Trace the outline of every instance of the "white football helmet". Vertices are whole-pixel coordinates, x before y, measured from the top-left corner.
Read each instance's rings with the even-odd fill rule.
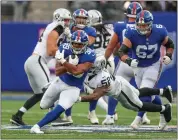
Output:
[[[71,14],[69,10],[62,8],[58,8],[60,9],[56,9],[53,14],[53,21],[54,21],[58,22],[64,26],[62,27],[68,27],[70,24],[70,20],[71,22],[72,18]]]
[[[106,60],[104,56],[102,55],[98,56],[97,56],[95,60],[94,64],[91,68],[89,72],[88,71],[89,77],[91,75],[95,75],[96,74],[102,70],[105,69],[106,64]]]
[[[100,12],[96,10],[89,10],[88,12],[90,24],[92,26],[100,24],[102,24],[102,16]]]

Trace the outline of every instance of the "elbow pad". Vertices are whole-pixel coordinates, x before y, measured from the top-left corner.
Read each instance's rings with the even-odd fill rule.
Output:
[[[174,49],[174,44],[172,40],[173,39],[168,38],[168,40],[166,44],[164,45],[166,48],[170,48]]]
[[[120,58],[124,55],[128,55],[127,54],[129,51],[129,47],[128,47],[125,45],[123,43],[118,51],[118,54]]]

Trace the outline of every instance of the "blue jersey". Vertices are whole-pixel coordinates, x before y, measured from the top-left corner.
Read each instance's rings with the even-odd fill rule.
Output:
[[[140,35],[137,31],[136,29],[132,28],[128,28],[125,33],[125,37],[129,39],[131,41],[132,45],[132,57],[139,60],[139,64],[137,65],[140,67],[146,67],[151,65],[156,62],[160,59],[160,48],[162,43],[167,35],[167,31],[165,27],[163,25],[157,24],[153,24],[152,30],[150,36],[146,37],[145,35]]]
[[[135,28],[135,22],[129,22],[121,21],[123,22],[118,22],[114,24],[114,32],[117,34],[119,42],[120,42],[121,45],[123,41],[124,37],[125,38],[124,34],[125,36],[125,32],[128,27],[133,28]],[[131,49],[128,54],[130,58],[131,57],[132,57],[131,51],[132,53]]]
[[[59,76],[62,81],[71,86],[75,86],[81,89],[82,89],[83,85],[83,83],[88,72],[87,70],[86,72],[85,72],[80,76],[75,76],[69,73],[66,73],[60,76]],[[77,64],[86,63],[84,62],[89,62],[93,63],[95,61],[96,55],[95,57],[95,52],[89,48],[87,46],[87,50],[84,53],[77,55],[79,59],[79,63]],[[63,49],[64,51],[64,58],[66,58],[70,55],[74,54],[73,53],[70,47],[70,43],[65,43],[61,44],[59,48],[59,49],[61,53]]]

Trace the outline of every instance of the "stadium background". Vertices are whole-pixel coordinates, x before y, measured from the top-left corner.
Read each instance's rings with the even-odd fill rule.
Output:
[[[46,2],[34,1],[29,2],[25,1],[11,2],[13,1],[2,1],[2,22],[1,27],[2,33],[2,45],[2,80],[2,91],[31,91],[24,69],[24,63],[31,54],[35,46],[39,36],[42,31],[48,23],[52,21],[52,15],[54,10],[58,8],[67,8],[72,12],[76,9],[81,7],[87,10],[92,9],[97,9],[102,12],[103,18],[104,23],[112,23],[124,20],[124,12],[129,2],[121,1],[110,2],[106,1],[84,2],[65,2],[55,1],[51,2],[47,1]],[[155,2],[147,1],[148,2],[141,1],[143,8],[149,10],[153,13],[154,19],[154,23],[161,24],[165,26],[169,33],[169,35],[173,40],[176,45],[177,25],[177,15],[176,11],[177,7],[177,2],[165,1],[153,1]],[[176,49],[175,51],[172,63],[167,66],[163,66],[163,72],[157,86],[159,87],[163,87],[168,84],[172,86],[174,91],[177,91],[177,83],[176,79],[177,75],[176,64],[177,59],[176,56]]]

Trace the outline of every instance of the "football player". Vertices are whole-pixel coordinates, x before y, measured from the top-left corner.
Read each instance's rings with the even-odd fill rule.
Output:
[[[40,121],[31,128],[30,132],[33,133],[44,133],[44,132],[40,130],[40,128],[58,118],[64,111],[72,106],[77,100],[79,96],[81,88],[83,87],[83,83],[88,72],[88,71],[92,66],[96,56],[95,55],[94,51],[93,51],[88,47],[88,43],[89,41],[88,36],[84,31],[80,30],[78,30],[73,33],[71,37],[71,44],[69,43],[62,43],[59,48],[59,49],[56,53],[55,57],[57,60],[61,65],[56,73],[60,75],[58,79],[54,80],[50,85],[46,91],[40,103],[40,107],[43,109],[46,109],[52,106],[53,106],[54,102],[59,98],[58,105],[50,112]],[[68,63],[67,61],[66,59],[68,59]]]
[[[90,10],[88,11],[89,17],[89,25],[95,28],[96,30],[96,40],[93,46],[97,56],[100,55],[104,55],[105,50],[111,37],[113,33],[113,25],[111,24],[104,24],[102,20],[102,14],[97,10]],[[97,104],[107,112],[108,112],[107,110],[108,106],[106,102],[103,98],[101,98],[97,101],[99,102],[95,101],[90,102],[89,113],[88,118],[91,122],[93,124],[98,124],[99,122],[98,118],[97,117],[95,111],[96,107],[96,103]],[[110,73],[112,74],[114,73],[115,65],[114,61],[114,57],[111,55],[108,60],[106,66]],[[89,88],[86,84],[84,84],[84,88],[92,92],[93,94],[93,90]],[[115,118],[117,119],[117,114],[115,114]]]
[[[139,98],[139,97],[146,96],[157,95],[161,95],[165,97],[170,101],[168,102],[172,102],[173,98],[172,94],[172,90],[171,86],[168,86],[163,89],[163,88],[159,89],[155,89],[146,87],[138,89],[138,90],[134,87],[126,80],[123,77],[119,76],[114,77],[114,76],[109,73],[106,69],[104,69],[106,62],[105,58],[102,56],[98,57],[97,57],[94,63],[94,65],[91,69],[88,74],[87,84],[90,88],[94,89],[94,93],[87,96],[83,96],[79,97],[78,101],[87,101],[96,100],[102,96],[106,95],[111,96],[120,102],[122,106],[123,106],[128,109],[130,109],[136,111],[160,112],[164,117],[166,122],[163,127],[165,127],[172,117],[171,114],[171,104],[162,105],[158,105],[151,103],[146,102],[142,102]]]
[[[93,45],[95,41],[96,36],[96,32],[95,28],[88,26],[89,21],[89,17],[88,12],[84,9],[77,9],[77,10],[73,12],[73,19],[74,23],[69,27],[71,28],[67,28],[64,32],[64,33],[66,36],[65,40],[62,42],[69,42],[70,40],[71,34],[76,31],[78,30],[82,30],[86,32],[89,38],[89,43],[88,48],[89,46],[92,50],[93,49]],[[65,114],[63,120],[66,121],[70,122],[72,124],[73,122],[71,114],[72,107],[70,108],[65,111]],[[61,121],[60,120],[56,120],[53,124],[57,125],[61,125]],[[94,105],[96,101],[92,101],[92,102]],[[64,124],[63,122],[62,125]]]
[[[174,44],[172,40],[168,37],[166,28],[162,25],[158,24],[153,24],[153,16],[150,12],[146,10],[142,10],[136,17],[136,28],[127,28],[125,35],[122,45],[118,52],[120,59],[127,64],[132,67],[135,76],[135,80],[138,88],[148,87],[153,88],[156,84],[161,74],[162,62],[167,66],[171,61],[174,48]],[[133,122],[132,121],[131,127],[135,129],[137,129],[143,117],[138,114]],[[159,129],[164,129],[165,123],[166,125],[165,117],[161,112],[160,116]],[[161,60],[160,53],[160,49],[161,45],[165,46],[166,48],[166,55],[164,56],[162,61]],[[129,49],[133,50],[132,51],[132,57],[131,59],[128,55]],[[151,97],[149,96],[150,97],[145,97],[144,101],[146,98],[148,102],[151,102]],[[162,104],[160,99],[159,105],[160,104]]]
[[[53,14],[53,22],[47,25],[46,29],[44,31],[38,41],[34,50],[32,54],[26,61],[24,67],[25,67],[25,71],[27,75],[30,85],[34,93],[34,95],[26,101],[24,105],[14,114],[10,120],[11,123],[18,125],[25,125],[25,124],[22,119],[23,114],[26,112],[38,102],[40,101],[44,93],[43,88],[46,85],[50,82],[50,74],[48,66],[47,68],[47,63],[55,56],[56,52],[58,49],[57,43],[59,38],[62,34],[64,32],[64,28],[68,27],[72,18],[70,12],[66,9],[61,8],[56,10],[55,10]]]
[[[117,46],[118,43],[121,44],[123,40],[125,31],[127,27],[134,28],[135,28],[135,23],[136,15],[142,10],[142,6],[137,2],[134,2],[130,3],[126,10],[126,21],[114,23],[114,33],[106,49],[105,54],[106,59],[108,59],[113,53],[117,51],[118,47]],[[121,60],[119,64],[117,64],[114,75],[122,76],[123,77],[128,81],[130,82],[130,80],[134,77],[134,73],[131,67],[130,67],[126,64],[123,62]],[[114,113],[118,102],[114,99],[115,98],[109,97],[108,104],[108,113],[105,120],[101,123],[105,125],[110,125],[114,124]],[[149,121],[145,115],[143,118],[143,122],[147,122],[148,123]],[[131,57],[132,57],[131,50],[128,55]]]

